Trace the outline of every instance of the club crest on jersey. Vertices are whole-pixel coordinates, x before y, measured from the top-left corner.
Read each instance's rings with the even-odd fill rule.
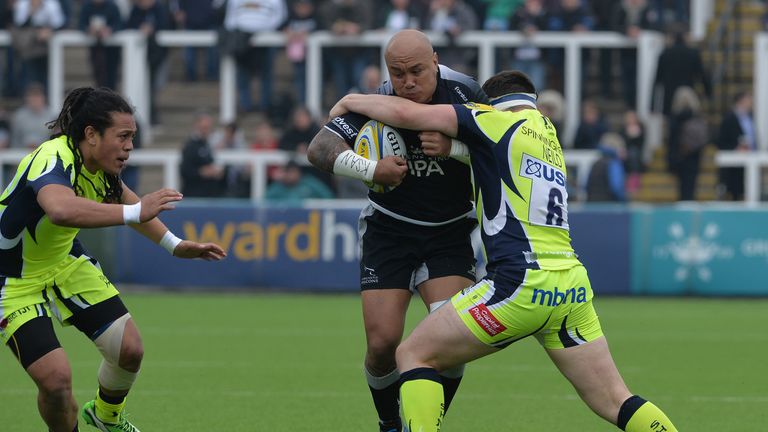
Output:
[[[529,179],[542,179],[552,183],[555,183],[561,186],[565,186],[566,182],[565,173],[561,170],[546,162],[537,158],[531,156],[527,154],[523,154],[519,175]]]

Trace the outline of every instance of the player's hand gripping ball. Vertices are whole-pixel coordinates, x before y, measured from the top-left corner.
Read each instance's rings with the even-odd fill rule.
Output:
[[[407,152],[404,140],[398,131],[394,128],[381,122],[374,120],[369,120],[361,129],[356,139],[354,146],[354,151],[359,155],[369,160],[378,161],[388,156],[398,156],[406,158]],[[389,186],[381,185],[371,182],[364,182],[372,191],[380,193],[392,191],[396,186]]]

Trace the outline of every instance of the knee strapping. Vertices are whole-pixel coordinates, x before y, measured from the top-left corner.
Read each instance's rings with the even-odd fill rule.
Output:
[[[126,390],[130,390],[138,375],[138,372],[130,372],[107,360],[103,360],[99,368],[98,377],[99,384],[105,389],[119,391]]]
[[[110,390],[126,390],[130,389],[139,372],[131,372],[124,369],[119,366],[120,355],[125,328],[127,321],[131,318],[130,314],[126,314],[113,322],[94,342],[104,358],[99,368],[98,377],[100,385]]]

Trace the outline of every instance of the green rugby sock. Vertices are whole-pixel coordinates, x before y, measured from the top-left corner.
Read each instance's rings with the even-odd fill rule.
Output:
[[[433,432],[439,432],[445,411],[443,388],[437,371],[430,368],[417,368],[401,374],[400,396],[404,422],[410,431]]]
[[[622,405],[619,412],[617,422],[617,426],[621,429],[627,432],[678,432],[675,427],[663,411],[662,411],[652,403],[636,395],[626,400]]]
[[[101,390],[98,390],[95,402],[95,408],[96,416],[103,422],[112,424],[116,424],[119,420],[119,416],[125,405],[125,396],[119,397],[111,397],[103,394]]]

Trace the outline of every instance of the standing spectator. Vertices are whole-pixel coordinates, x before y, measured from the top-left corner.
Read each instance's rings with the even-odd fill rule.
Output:
[[[280,168],[274,182],[269,185],[266,191],[265,198],[267,201],[293,205],[300,205],[304,199],[329,199],[334,197],[333,192],[322,182],[311,175],[303,173],[299,164],[295,161],[291,160],[285,166]]]
[[[624,34],[631,39],[637,39],[641,31],[654,28],[654,13],[651,7],[647,4],[647,0],[623,0],[620,7],[616,8],[616,15],[614,19],[613,29]],[[636,102],[637,76],[637,48],[625,48],[620,50],[620,56],[623,96],[626,106],[631,109],[635,108]]]
[[[704,88],[705,94],[709,97],[711,93],[710,81],[705,71],[699,50],[687,44],[685,31],[678,29],[672,33],[670,45],[662,51],[658,60],[656,75],[654,83],[654,96],[656,96],[656,91],[660,86],[663,93],[662,104],[662,113],[666,116],[670,115],[673,96],[678,88],[684,86],[695,88],[696,84],[701,84]]]
[[[549,24],[547,29],[551,31],[568,32],[574,32],[579,33],[593,30],[594,22],[589,9],[583,4],[581,0],[560,0],[560,7],[549,13]],[[564,52],[562,49],[551,49],[548,52],[550,70],[549,75],[553,82],[551,86],[562,90],[563,84]],[[582,68],[581,72],[582,76],[586,76],[586,67],[589,63],[588,56],[590,51],[582,50]]]
[[[542,49],[530,42],[530,40],[526,40],[522,46],[515,48],[513,58],[512,69],[519,70],[529,76],[537,88],[544,88],[546,77],[546,66],[542,57]],[[541,30],[546,30],[548,25],[549,15],[543,7],[541,0],[525,0],[524,4],[516,10],[511,19],[511,29],[521,31],[528,39]]]
[[[449,46],[438,48],[440,62],[462,73],[468,73],[474,56],[474,50],[457,46],[454,42],[463,32],[479,29],[478,18],[474,10],[462,0],[430,0],[430,10],[425,21],[424,29],[445,33],[449,40]]]
[[[638,116],[635,111],[629,110],[624,115],[624,122],[620,133],[625,143],[627,157],[625,161],[625,170],[627,174],[627,189],[630,193],[639,190],[641,174],[645,169],[644,157],[645,135],[645,129]]]
[[[757,149],[756,143],[755,126],[752,114],[753,102],[752,95],[748,92],[741,92],[734,97],[732,110],[725,115],[720,125],[717,141],[718,148],[722,150],[733,150],[745,152],[751,152]],[[721,168],[720,173],[721,180],[725,188],[725,192],[730,199],[742,201],[744,192],[744,168]]]
[[[510,20],[516,10],[523,4],[524,0],[480,0],[485,6],[485,15],[482,29],[490,31],[505,31],[509,30]]]
[[[51,132],[45,124],[56,118],[54,114],[48,107],[43,86],[38,83],[32,83],[27,87],[24,97],[24,104],[14,112],[11,122],[11,138],[10,143],[11,147],[18,148],[34,149],[41,143],[47,141]]]
[[[173,17],[176,24],[176,28],[180,29],[198,31],[208,31],[216,29],[217,25],[217,10],[212,0],[175,0],[173,11]],[[206,48],[190,47],[184,47],[185,76],[188,81],[197,81],[197,61],[199,52],[204,51],[206,55],[205,74],[207,80],[214,81],[218,79],[218,68],[219,62],[218,51],[214,45]]]
[[[234,56],[237,68],[237,81],[239,106],[242,111],[249,112],[254,110],[251,95],[251,78],[258,69],[260,73],[261,87],[259,109],[263,112],[268,112],[272,102],[272,66],[275,49],[271,47],[254,47],[250,45],[250,39],[255,33],[276,31],[281,27],[287,18],[287,7],[286,0],[227,0],[224,22],[224,29],[231,35],[241,40],[235,50],[229,53]]]
[[[182,151],[181,171],[182,183],[182,193],[188,197],[224,197],[224,180],[225,172],[224,167],[215,163],[213,155],[213,150],[209,138],[212,129],[213,121],[212,116],[206,112],[200,112],[196,115],[195,124],[195,130],[185,144]]]
[[[615,26],[616,10],[621,7],[622,3],[615,0],[592,0],[589,2],[591,14],[594,19],[594,31],[616,31]],[[599,48],[600,64],[600,87],[601,95],[605,98],[611,98],[613,93],[612,84],[614,81],[613,73],[614,49],[610,48]]]
[[[382,5],[380,12],[376,15],[378,20],[374,27],[387,31],[394,32],[406,29],[418,29],[420,26],[420,20],[425,11],[421,8],[422,4],[419,0],[390,0],[389,2]]]
[[[12,45],[5,48],[5,61],[3,66],[0,70],[0,95],[11,96],[15,94],[14,81],[15,81],[14,58],[13,46]],[[0,0],[0,30],[9,30],[13,22],[13,0]]]
[[[316,17],[314,0],[294,0],[291,5],[291,9],[288,20],[284,28],[287,40],[286,47],[286,56],[293,66],[293,78],[294,90],[298,100],[302,104],[306,102],[306,40],[309,34],[319,29],[319,23]]]
[[[58,0],[16,0],[14,7],[14,22],[15,28],[12,28],[12,43],[16,54],[22,63],[21,85],[24,90],[32,82],[41,83],[45,90],[48,82],[48,44],[53,32],[64,25],[64,16]]]
[[[626,154],[625,149],[625,143],[621,136],[615,133],[609,132],[601,137],[598,148],[601,156],[592,166],[587,181],[587,202],[622,202],[626,200],[624,159]]]
[[[356,37],[373,27],[373,20],[371,8],[367,1],[359,0],[329,0],[323,11],[322,20],[323,28],[328,29],[335,35],[341,37]],[[336,99],[340,98],[358,83],[365,67],[370,63],[370,50],[357,47],[331,47],[328,51],[335,89]]]
[[[708,125],[701,112],[701,103],[695,91],[689,87],[679,87],[676,91],[672,102],[669,132],[668,149],[668,168],[670,172],[678,177],[679,200],[688,201],[695,199],[696,181],[698,175],[702,150],[709,142]]]
[[[152,125],[158,125],[160,121],[156,103],[157,93],[162,86],[167,54],[167,48],[160,46],[155,39],[156,31],[171,29],[170,13],[165,4],[157,0],[135,0],[125,27],[129,29],[138,29],[147,37],[147,59],[149,68],[150,90],[150,117]]]
[[[108,46],[103,42],[122,28],[122,19],[119,9],[113,0],[85,0],[81,8],[78,28],[85,33],[94,37],[97,41],[89,48],[90,59],[93,76],[97,86],[116,89],[117,81],[117,70],[120,63],[120,48],[115,46]]]
[[[10,124],[5,110],[0,105],[0,152],[6,149],[10,146]],[[6,184],[10,183],[15,169],[15,164],[3,164],[2,166],[4,173],[4,177],[0,179],[0,192],[4,189]]]
[[[594,100],[588,99],[582,103],[582,108],[581,121],[578,127],[574,141],[573,148],[578,149],[596,149],[599,143],[600,137],[609,130],[607,123]]]

